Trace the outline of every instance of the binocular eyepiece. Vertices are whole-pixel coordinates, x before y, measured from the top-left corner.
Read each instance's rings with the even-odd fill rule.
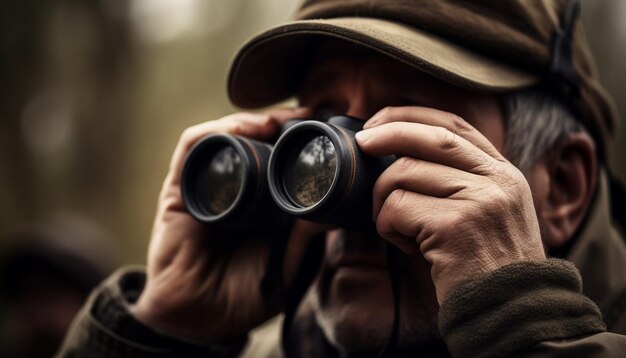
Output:
[[[368,156],[359,149],[355,139],[355,133],[362,129],[363,121],[350,116],[333,116],[326,122],[311,120],[293,120],[288,123],[274,146],[244,137],[225,134],[210,135],[197,142],[188,155],[183,169],[181,187],[183,198],[189,212],[198,220],[228,228],[250,231],[270,228],[281,216],[289,215],[313,221],[359,230],[372,227],[371,213],[372,191],[375,180],[393,161],[394,157],[378,157]]]

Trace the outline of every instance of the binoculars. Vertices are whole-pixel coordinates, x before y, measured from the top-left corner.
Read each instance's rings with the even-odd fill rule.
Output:
[[[188,211],[200,221],[226,228],[247,231],[269,230],[281,217],[290,216],[355,230],[362,230],[373,225],[371,218],[372,192],[375,180],[396,158],[391,156],[383,157],[368,156],[359,149],[355,139],[355,133],[362,129],[363,120],[348,116],[333,116],[326,122],[296,119],[288,121],[274,145],[240,136],[225,134],[212,134],[198,141],[188,154],[184,166],[181,181],[182,196]]]

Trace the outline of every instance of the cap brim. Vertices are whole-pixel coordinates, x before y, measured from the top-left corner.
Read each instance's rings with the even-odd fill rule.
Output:
[[[231,66],[228,82],[228,93],[233,104],[242,108],[260,108],[286,99],[294,95],[312,59],[318,44],[325,38],[331,37],[341,39],[370,48],[407,64],[436,77],[461,87],[479,92],[494,93],[504,92],[529,86],[537,82],[537,77],[533,75],[476,53],[449,41],[421,30],[389,21],[370,18],[336,18],[328,19],[295,21],[269,30],[252,39],[241,48]]]

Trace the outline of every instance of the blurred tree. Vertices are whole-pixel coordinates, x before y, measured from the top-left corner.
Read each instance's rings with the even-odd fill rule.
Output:
[[[117,208],[116,188],[123,184],[125,167],[129,141],[126,128],[130,122],[130,107],[134,58],[127,14],[128,3],[123,1],[57,0],[45,1],[23,0],[5,0],[0,2],[0,160],[0,183],[3,187],[0,204],[0,217],[5,229],[20,221],[41,219],[57,208],[68,206],[77,208],[97,217]]]
[[[245,40],[262,30],[287,19],[299,0],[9,0],[0,0],[0,228],[10,229],[22,222],[40,221],[57,211],[65,210],[83,212],[99,221],[125,249],[123,261],[141,262],[144,258],[159,189],[173,149],[183,129],[196,123],[217,118],[236,110],[227,101],[225,86],[229,62]],[[626,112],[626,72],[624,66],[626,35],[626,3],[622,0],[583,1],[583,20],[602,80],[615,98],[622,114]],[[614,147],[613,165],[626,180],[626,136],[622,130]]]

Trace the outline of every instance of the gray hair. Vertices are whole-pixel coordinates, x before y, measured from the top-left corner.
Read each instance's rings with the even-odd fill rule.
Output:
[[[501,100],[507,125],[506,142],[506,157],[524,173],[528,170],[560,139],[567,134],[587,130],[576,119],[567,107],[552,95],[538,88],[531,88],[502,95]]]

